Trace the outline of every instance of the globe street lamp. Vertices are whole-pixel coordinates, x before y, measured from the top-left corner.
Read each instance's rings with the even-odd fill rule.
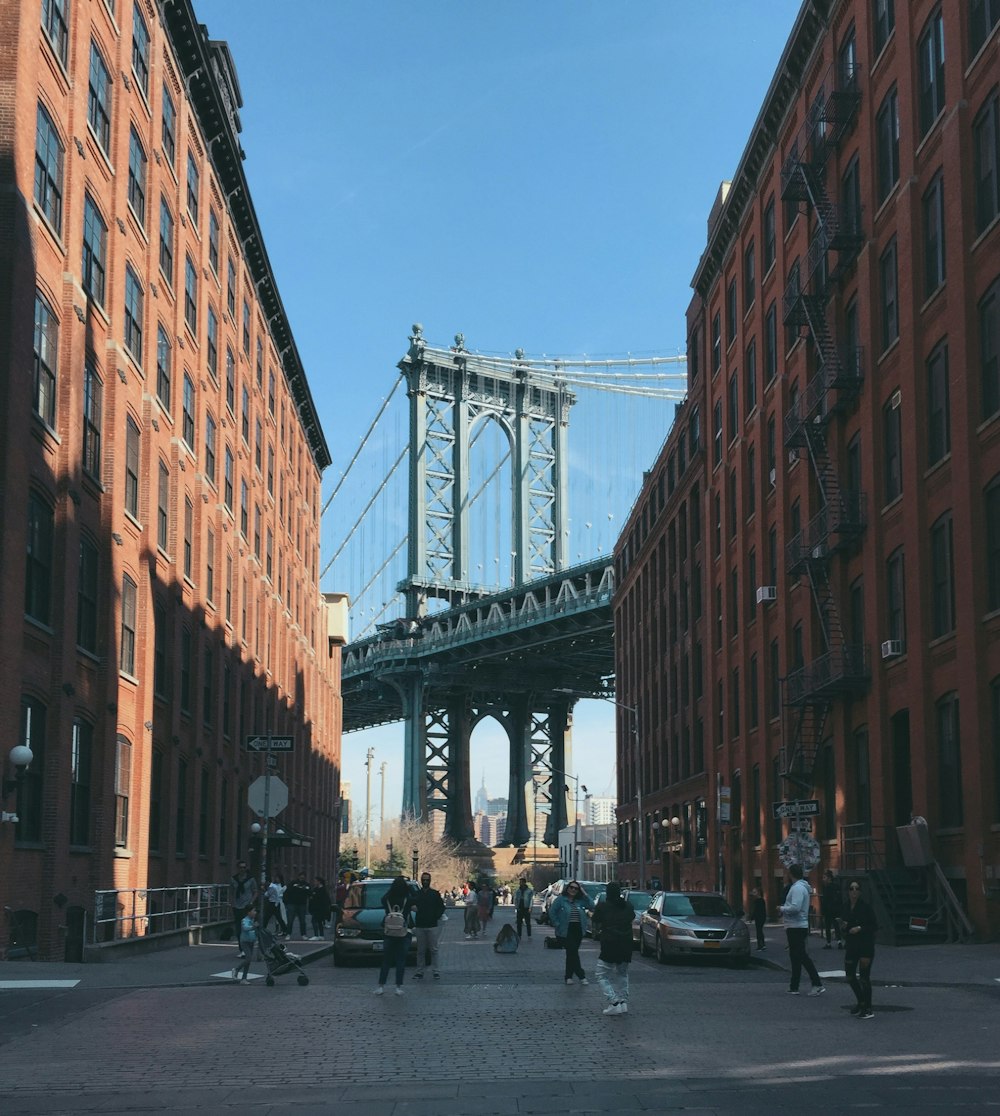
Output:
[[[7,795],[16,792],[19,788],[23,777],[34,758],[33,754],[29,746],[25,744],[20,744],[12,747],[9,753],[9,760],[15,771],[15,779],[3,779],[0,798],[6,799]],[[14,812],[0,811],[0,822],[11,822],[16,824],[20,821],[16,808]]]

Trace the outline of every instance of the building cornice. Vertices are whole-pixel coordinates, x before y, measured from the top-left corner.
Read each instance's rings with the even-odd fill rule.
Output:
[[[331,462],[331,457],[269,259],[243,168],[244,153],[238,137],[239,122],[232,95],[240,96],[234,70],[226,44],[210,42],[206,28],[197,21],[191,0],[159,0],[162,23],[169,37],[172,49],[183,76],[185,89],[197,118],[241,243],[245,260],[253,278],[259,305],[264,313],[317,468],[323,471]]]

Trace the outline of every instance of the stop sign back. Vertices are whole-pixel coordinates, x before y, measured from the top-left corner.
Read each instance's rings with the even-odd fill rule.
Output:
[[[276,816],[287,806],[289,798],[287,785],[277,776],[261,775],[248,787],[248,804],[251,810],[259,817],[265,817],[265,797],[268,797],[267,808],[267,816],[272,818]],[[270,782],[269,795],[266,784]]]

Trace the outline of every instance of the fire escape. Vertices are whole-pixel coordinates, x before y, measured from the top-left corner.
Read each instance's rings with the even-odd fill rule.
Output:
[[[856,64],[846,71],[832,67],[781,170],[782,200],[805,206],[813,229],[803,277],[797,264],[789,275],[783,302],[783,319],[786,327],[807,331],[814,348],[817,369],[783,416],[784,448],[808,456],[815,478],[819,509],[786,547],[786,573],[809,581],[824,650],[818,656],[786,677],[784,701],[792,712],[789,741],[782,749],[783,776],[807,791],[813,786],[815,762],[834,701],[864,691],[869,677],[866,648],[846,639],[831,572],[837,560],[854,548],[865,529],[865,493],[843,489],[827,448],[835,418],[856,406],[863,382],[862,352],[859,348],[845,349],[836,334],[830,297],[842,275],[851,267],[863,243],[859,206],[832,202],[826,187],[830,157],[855,123],[861,98]]]

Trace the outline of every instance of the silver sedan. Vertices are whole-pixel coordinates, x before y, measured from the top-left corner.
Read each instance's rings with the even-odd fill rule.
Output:
[[[643,957],[653,953],[661,963],[680,956],[714,957],[725,958],[738,966],[746,964],[750,956],[750,939],[747,924],[736,914],[722,894],[701,892],[659,892],[639,920],[639,949]]]

